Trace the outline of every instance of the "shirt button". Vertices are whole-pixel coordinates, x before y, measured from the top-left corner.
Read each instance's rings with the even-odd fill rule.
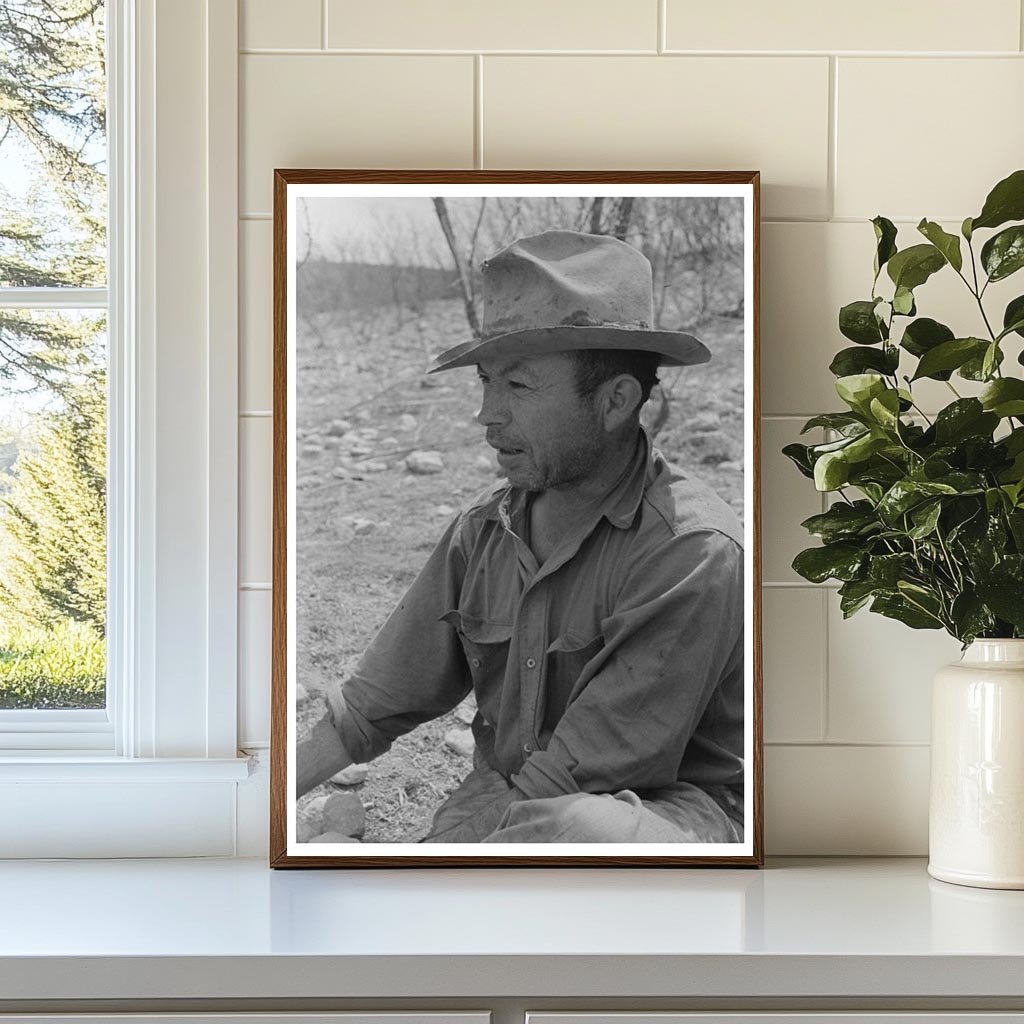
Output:
[[[525,743],[523,746],[523,751],[528,754],[533,752],[533,745],[529,743]]]
[[[533,658],[528,658],[526,661],[526,666],[530,669],[536,668],[536,660]]]
[[[474,657],[471,662],[473,667],[478,668],[481,666],[481,659]]]

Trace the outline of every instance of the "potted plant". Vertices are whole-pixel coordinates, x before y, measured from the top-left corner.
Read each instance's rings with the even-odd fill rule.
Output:
[[[866,607],[916,629],[944,629],[964,645],[961,661],[940,671],[933,688],[930,873],[945,880],[984,886],[1024,888],[1024,404],[1023,354],[1006,358],[1024,332],[1024,293],[1011,300],[997,317],[986,289],[1024,268],[1024,170],[1018,170],[993,187],[977,216],[965,218],[957,235],[924,218],[916,227],[923,239],[899,249],[895,224],[880,215],[872,220],[876,240],[872,296],[846,304],[839,312],[839,331],[853,344],[837,353],[829,366],[845,409],[812,417],[803,429],[826,428],[824,444],[789,444],[783,451],[819,490],[835,496],[827,511],[801,524],[823,543],[800,552],[792,564],[797,573],[814,583],[836,578],[844,618]],[[947,325],[918,313],[914,290],[938,272],[956,275],[975,300],[979,317],[974,327]],[[914,389],[924,380],[938,381],[950,391],[950,401],[932,417],[924,413]]]

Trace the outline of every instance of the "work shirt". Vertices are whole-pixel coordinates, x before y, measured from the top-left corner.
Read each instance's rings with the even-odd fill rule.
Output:
[[[479,708],[472,727],[480,757],[509,781],[523,798],[661,788],[681,779],[706,789],[742,790],[744,719],[744,581],[741,526],[732,510],[706,487],[690,479],[672,481],[669,467],[643,433],[630,466],[599,506],[573,527],[544,564],[539,566],[526,541],[531,494],[505,484],[491,489],[453,519],[422,570],[340,690],[329,695],[336,727],[347,753],[357,762],[368,762],[388,749],[393,739],[449,711],[473,691]]]

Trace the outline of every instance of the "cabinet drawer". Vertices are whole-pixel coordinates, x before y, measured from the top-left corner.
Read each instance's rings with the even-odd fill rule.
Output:
[[[423,1012],[381,1012],[360,1011],[325,1013],[292,1013],[283,1012],[218,1013],[214,1012],[184,1013],[136,1014],[131,1013],[81,1014],[0,1015],[0,1024],[490,1024],[490,1012],[439,1011]]]
[[[635,1013],[622,1012],[596,1013],[564,1013],[532,1012],[527,1014],[526,1024],[1024,1024],[1024,1012],[905,1012],[901,1013],[879,1012],[788,1012],[709,1013],[661,1012]]]

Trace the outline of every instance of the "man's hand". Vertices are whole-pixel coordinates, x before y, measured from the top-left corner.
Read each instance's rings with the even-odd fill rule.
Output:
[[[300,797],[353,762],[346,751],[329,717],[326,713],[305,738],[298,743],[296,749],[296,796]]]

